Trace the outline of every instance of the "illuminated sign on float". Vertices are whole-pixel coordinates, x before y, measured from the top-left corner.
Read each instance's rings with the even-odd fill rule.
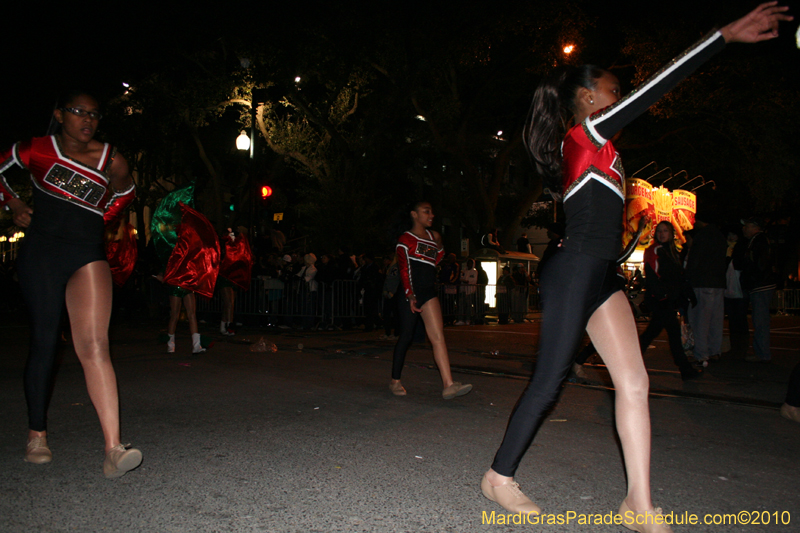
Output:
[[[626,187],[626,198],[625,221],[623,235],[623,245],[626,247],[638,229],[641,218],[647,216],[649,220],[639,240],[638,248],[645,248],[651,244],[656,226],[663,221],[669,221],[675,229],[676,245],[682,245],[686,240],[683,233],[693,228],[695,222],[696,206],[696,195],[691,192],[677,189],[672,191],[661,186],[653,187],[649,182],[639,179],[628,179]]]

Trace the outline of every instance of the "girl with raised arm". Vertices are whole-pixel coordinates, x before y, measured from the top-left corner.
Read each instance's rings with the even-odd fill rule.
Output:
[[[651,438],[648,399],[649,382],[639,346],[636,326],[626,297],[615,282],[615,264],[621,245],[624,193],[624,171],[612,141],[622,128],[647,110],[658,99],[729,42],[757,42],[777,37],[779,20],[793,20],[775,1],[761,5],[748,15],[707,36],[664,67],[633,92],[620,100],[620,85],[615,75],[591,65],[556,71],[539,85],[534,96],[525,140],[540,173],[550,188],[562,196],[567,225],[562,246],[543,269],[541,280],[543,320],[535,374],[512,412],[503,441],[490,468],[485,474],[480,485],[485,496],[513,513],[541,513],[540,508],[521,492],[513,477],[570,367],[585,329],[605,362],[615,387],[616,424],[623,451],[629,489],[619,511],[627,528],[640,532],[659,533],[671,532],[650,500],[650,456]]]

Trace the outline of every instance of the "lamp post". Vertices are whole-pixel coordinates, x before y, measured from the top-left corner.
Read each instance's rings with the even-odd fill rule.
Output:
[[[267,94],[266,89],[253,88],[251,91],[251,120],[250,137],[243,129],[235,141],[238,150],[245,151],[249,150],[249,155],[250,163],[248,176],[249,176],[247,189],[250,200],[249,204],[251,235],[255,238],[257,225],[254,220],[257,209],[254,186],[257,181],[255,178],[256,168],[254,160],[256,137],[257,115],[258,107],[266,102]]]

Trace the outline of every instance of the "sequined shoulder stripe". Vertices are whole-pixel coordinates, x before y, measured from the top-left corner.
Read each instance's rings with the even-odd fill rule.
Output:
[[[110,146],[108,143],[104,143],[103,150],[96,169],[102,172],[106,171],[106,166],[108,162],[107,157],[109,156],[110,150],[109,151]]]
[[[579,189],[590,179],[596,179],[613,190],[620,198],[624,200],[624,193],[622,183],[617,179],[591,165],[587,170],[582,173],[576,180],[565,189],[564,194],[564,201],[566,201],[575,191]]]
[[[421,238],[415,235],[410,231],[406,231],[405,233],[411,236],[416,240],[431,243],[435,245],[435,241],[431,238],[430,240],[428,239]],[[429,231],[427,235],[430,235]]]
[[[593,127],[588,120],[584,120],[581,125],[583,131],[586,136],[598,150],[603,147],[606,141],[595,131]]]

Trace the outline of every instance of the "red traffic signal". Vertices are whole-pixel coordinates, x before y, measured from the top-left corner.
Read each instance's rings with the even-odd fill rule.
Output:
[[[268,197],[272,195],[273,191],[271,187],[265,185],[261,187],[261,196],[262,200],[266,200]]]

